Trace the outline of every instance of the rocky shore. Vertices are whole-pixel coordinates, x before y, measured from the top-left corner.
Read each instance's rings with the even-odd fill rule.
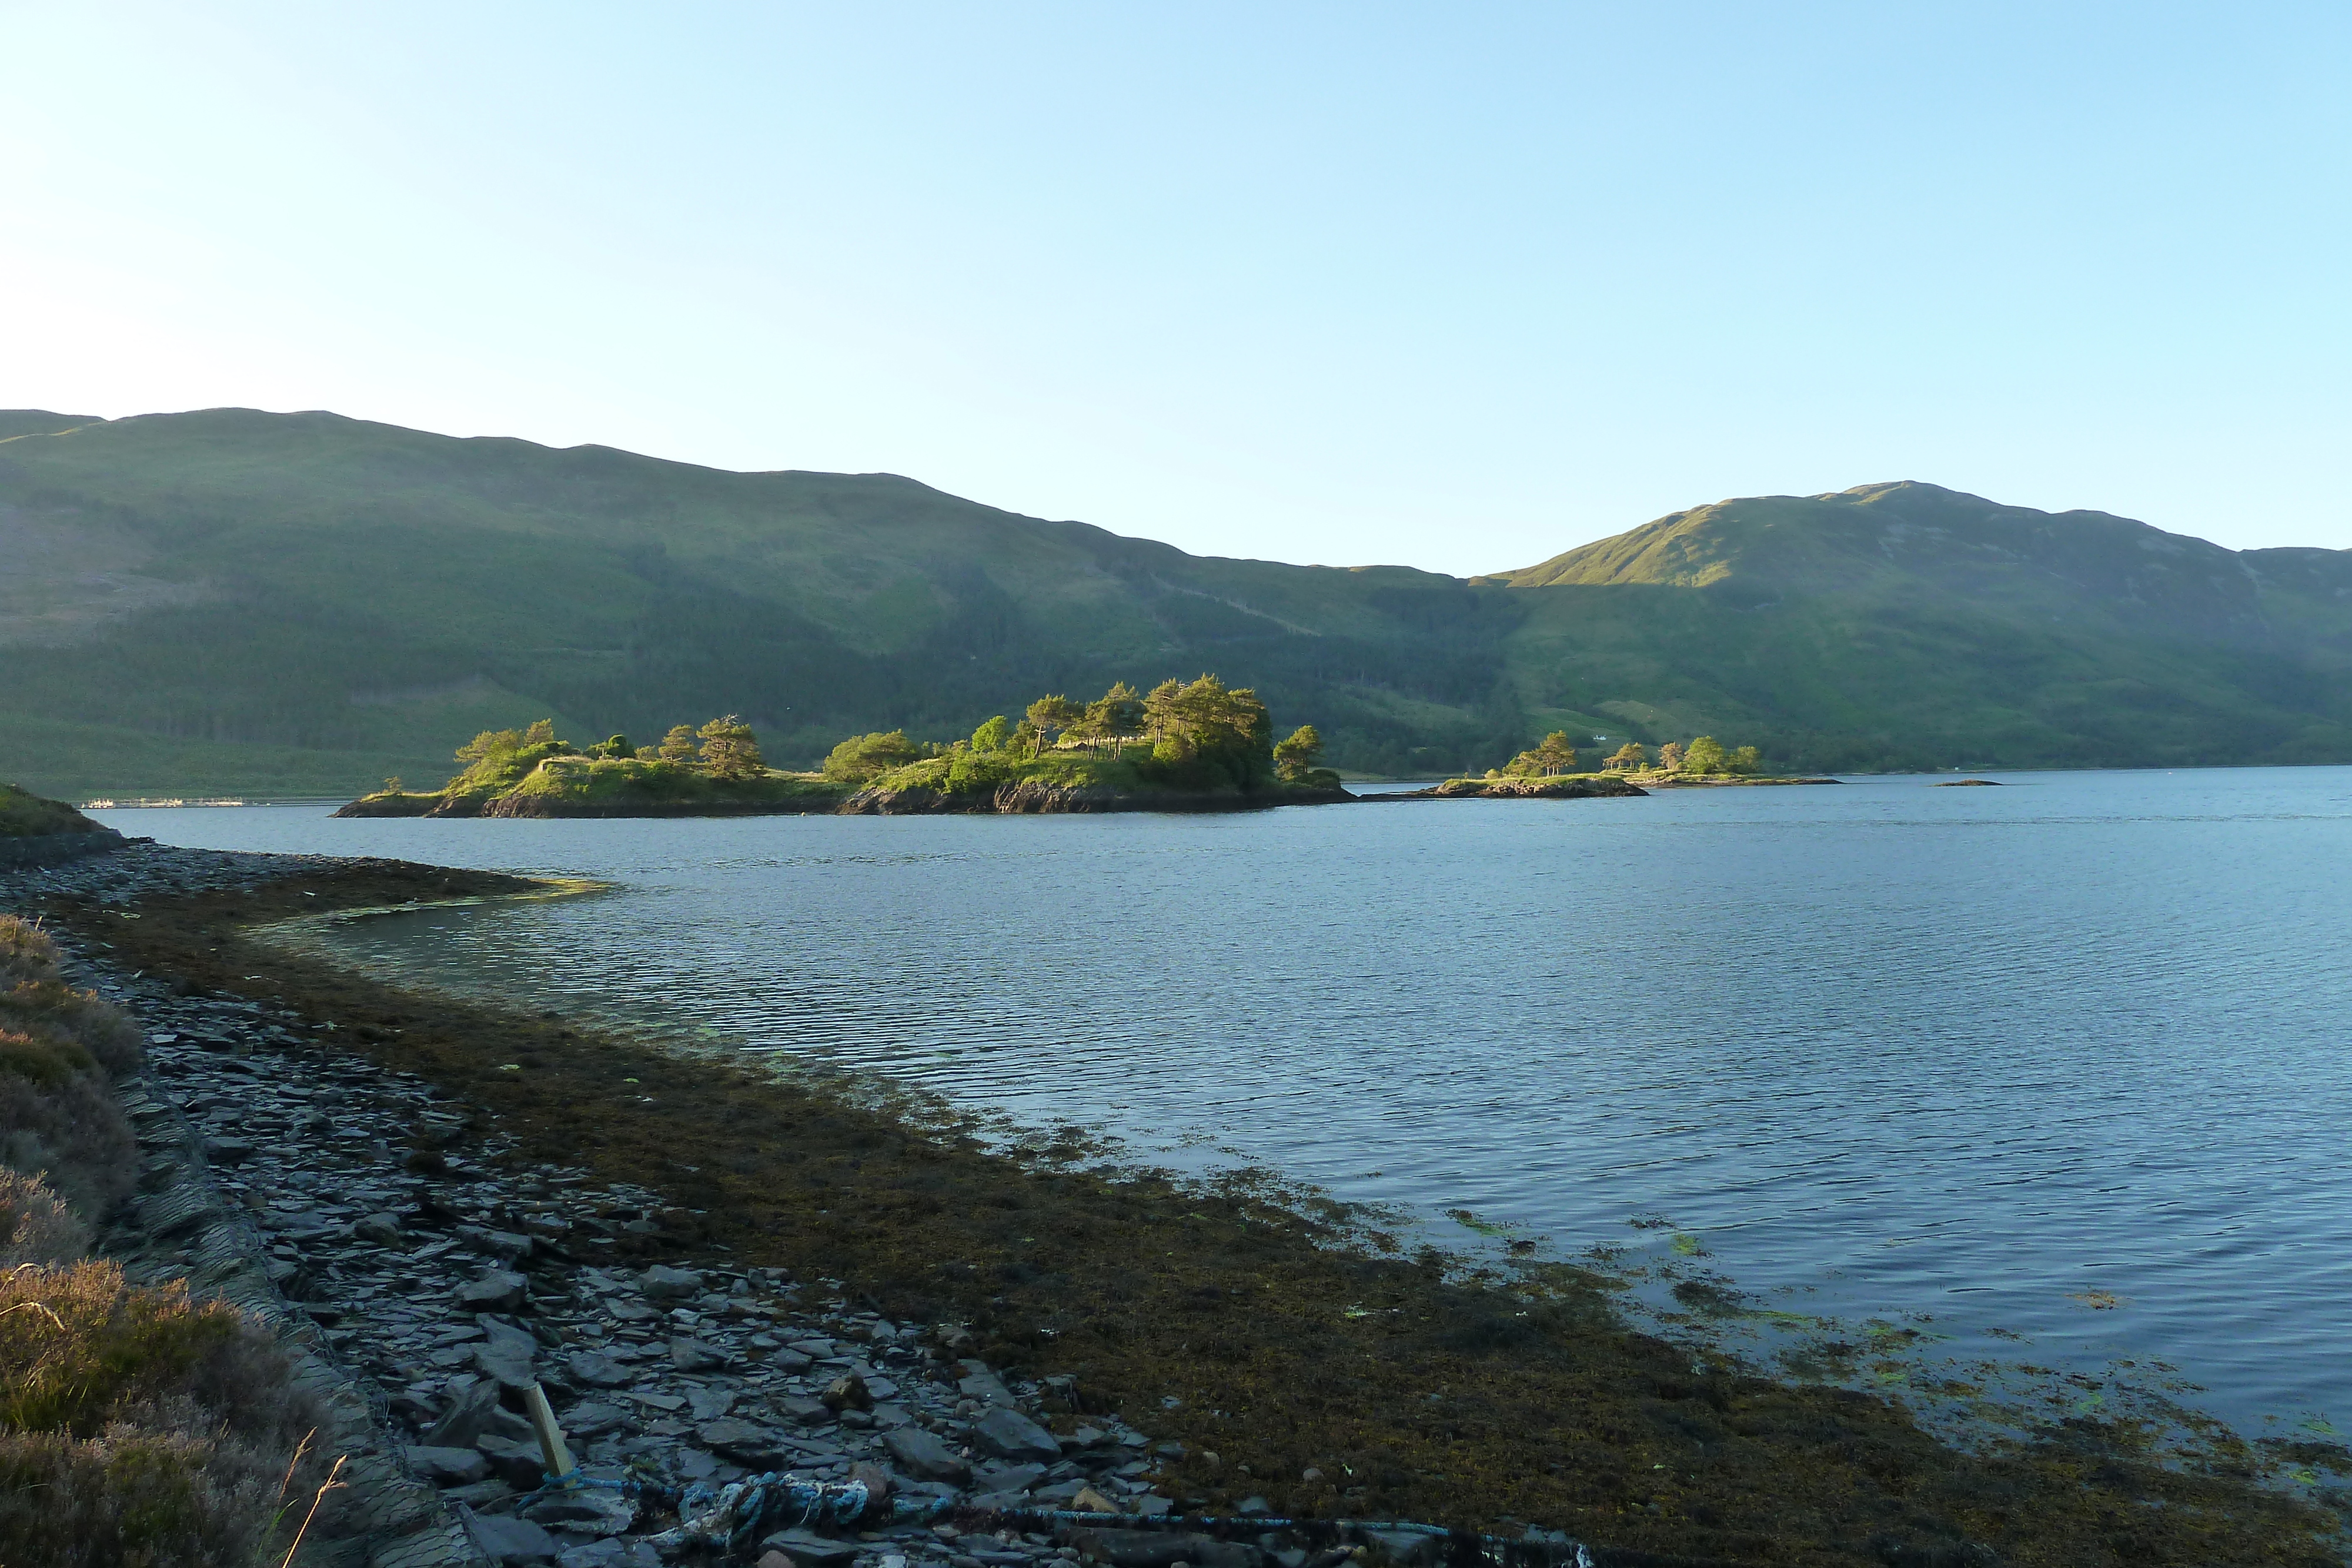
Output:
[[[1290,1527],[1254,1499],[1221,1525],[1181,1521],[1161,1474],[1187,1453],[1108,1416],[1079,1413],[1071,1378],[1010,1379],[976,1357],[963,1325],[892,1321],[853,1299],[840,1281],[659,1256],[676,1215],[658,1194],[558,1164],[517,1162],[509,1140],[477,1111],[347,1049],[337,1023],[117,969],[97,942],[70,943],[75,978],[131,1013],[147,1032],[146,1071],[117,1085],[141,1140],[140,1191],[107,1228],[101,1245],[137,1283],[184,1279],[275,1325],[332,1422],[321,1438],[349,1460],[348,1487],[304,1549],[304,1563],[413,1568],[471,1562],[587,1568],[690,1561],[821,1568],[1004,1568],[1085,1560],[1129,1568],[1332,1568],[1351,1556],[1433,1563],[1444,1535],[1389,1527]],[[233,892],[343,863],[325,859],[144,848],[0,877],[0,907],[68,897],[137,919],[136,902],[155,893]],[[526,1413],[543,1393],[577,1468],[570,1484],[550,1484],[547,1452]],[[1575,1560],[1574,1543],[1539,1530],[1528,1537],[1536,1560]]]

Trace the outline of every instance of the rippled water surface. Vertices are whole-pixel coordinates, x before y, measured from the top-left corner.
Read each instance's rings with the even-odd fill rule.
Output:
[[[746,1044],[882,1070],[1025,1119],[1107,1124],[1146,1150],[1199,1140],[1357,1197],[1522,1225],[1565,1246],[1643,1240],[1630,1218],[1667,1218],[1739,1284],[1803,1312],[1929,1313],[1958,1352],[2021,1354],[2062,1368],[2152,1356],[2176,1364],[2233,1420],[2352,1414],[2343,1305],[2352,1283],[2352,768],[2009,776],[2005,789],[1938,789],[1907,777],[1817,788],[1686,790],[1625,801],[1390,803],[1233,816],[588,821],[339,821],[297,808],[105,813],[126,831],[193,845],[360,853],[612,880],[621,891],[596,898],[400,916],[353,927],[346,939],[374,961],[467,986],[729,1031]]]

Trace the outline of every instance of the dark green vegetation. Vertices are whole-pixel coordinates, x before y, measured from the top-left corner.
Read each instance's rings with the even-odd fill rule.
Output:
[[[33,794],[15,785],[0,781],[0,838],[99,831],[99,825],[70,806]]]
[[[246,1568],[284,1550],[289,1487],[317,1484],[316,1465],[294,1465],[299,1437],[316,1418],[290,1387],[288,1367],[267,1332],[225,1303],[192,1300],[184,1286],[132,1287],[117,1266],[84,1256],[97,1221],[128,1193],[138,1174],[138,1149],[111,1083],[141,1066],[142,1040],[131,1020],[98,996],[66,986],[47,933],[14,915],[0,915],[0,1562],[109,1568],[169,1563],[201,1568]]]
[[[118,961],[225,991],[282,998],[392,1067],[421,1073],[478,1114],[472,1132],[515,1134],[514,1160],[561,1159],[664,1194],[663,1236],[627,1239],[639,1258],[782,1265],[914,1322],[968,1322],[988,1360],[1025,1373],[1074,1375],[1076,1404],[1189,1444],[1188,1494],[1221,1511],[1262,1492],[1276,1512],[1559,1527],[1598,1545],[1600,1568],[1670,1564],[1931,1565],[2318,1564],[2336,1561],[2326,1511],[2252,1485],[2244,1454],[2228,1448],[2168,1469],[2136,1422],[2084,1416],[1973,1454],[1938,1443],[1888,1401],[1822,1385],[1776,1383],[1626,1328],[1591,1277],[1534,1263],[1467,1274],[1360,1228],[1342,1210],[1235,1182],[1209,1191],[1097,1170],[1083,1135],[1044,1139],[1023,1158],[992,1152],[944,1113],[648,1045],[558,1019],[391,988],[251,936],[253,926],[328,909],[520,889],[514,879],[374,862],[330,878],[290,880],[246,894],[145,902],[133,922],[94,909],[58,913],[115,946]]]
[[[0,761],[53,794],[355,789],[390,772],[429,778],[461,737],[557,712],[574,733],[656,733],[673,714],[739,708],[782,765],[812,766],[842,733],[897,730],[940,740],[1038,690],[1097,690],[1122,673],[1218,669],[1257,692],[1286,727],[1312,713],[1333,766],[1378,775],[1480,772],[1556,730],[1606,749],[1706,732],[1798,769],[2352,760],[2352,554],[2296,549],[2236,553],[2100,513],[2041,514],[1916,484],[1727,502],[1673,516],[1523,571],[1465,580],[1400,568],[1339,569],[1202,558],[1083,525],[1009,515],[889,475],[731,474],[598,449],[446,438],[328,415],[217,411],[103,422],[28,413],[0,414]]]
[[[485,731],[456,753],[467,768],[436,791],[408,792],[396,779],[337,812],[345,817],[425,816],[578,817],[814,812],[893,813],[1227,809],[1349,800],[1336,774],[1313,766],[1321,742],[1310,725],[1274,747],[1266,710],[1253,694],[1205,674],[1190,683],[1167,681],[1144,698],[1123,682],[1083,707],[1055,695],[1034,701],[1017,727],[999,715],[982,723],[967,741],[918,743],[900,731],[858,735],[836,744],[816,773],[766,768],[753,729],[734,715],[670,729],[661,745],[633,748],[623,734],[583,749],[558,738],[553,719],[538,720],[525,730]]]

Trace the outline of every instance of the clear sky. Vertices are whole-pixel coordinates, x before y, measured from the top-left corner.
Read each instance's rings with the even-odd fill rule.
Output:
[[[450,433],[599,444],[729,467],[890,470],[994,504],[1226,554],[1470,571],[1517,567],[1670,510],[1722,497],[1917,477],[2043,508],[2098,507],[2229,544],[2352,545],[2346,461],[2352,335],[2352,8],[2340,5],[33,5],[0,4],[0,403],[108,415],[227,404],[334,411]]]

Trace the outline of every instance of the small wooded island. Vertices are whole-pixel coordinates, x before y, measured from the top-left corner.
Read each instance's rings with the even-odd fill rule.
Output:
[[[1535,748],[1521,752],[1501,768],[1490,768],[1483,778],[1456,778],[1422,790],[1363,797],[1368,800],[1543,799],[1644,796],[1653,789],[1745,785],[1824,784],[1838,782],[1834,779],[1768,776],[1764,774],[1759,748],[1748,745],[1729,751],[1711,737],[1700,736],[1686,746],[1670,740],[1660,747],[1654,759],[1641,743],[1627,740],[1605,763],[1601,772],[1577,774],[1578,752],[1564,732],[1553,731]]]
[[[1168,680],[1145,695],[1122,681],[1090,704],[1050,695],[1031,704],[1017,725],[998,715],[954,743],[915,742],[899,730],[857,736],[841,742],[815,772],[779,770],[763,764],[752,729],[734,716],[673,728],[659,746],[634,747],[623,735],[581,749],[556,737],[551,720],[521,730],[485,732],[457,753],[466,769],[436,791],[409,793],[389,780],[386,789],[346,805],[338,816],[625,817],[793,813],[884,814],[1226,810],[1352,800],[1337,774],[1318,767],[1321,737],[1307,725],[1276,745],[1266,708],[1254,692],[1205,674],[1187,684]]]

